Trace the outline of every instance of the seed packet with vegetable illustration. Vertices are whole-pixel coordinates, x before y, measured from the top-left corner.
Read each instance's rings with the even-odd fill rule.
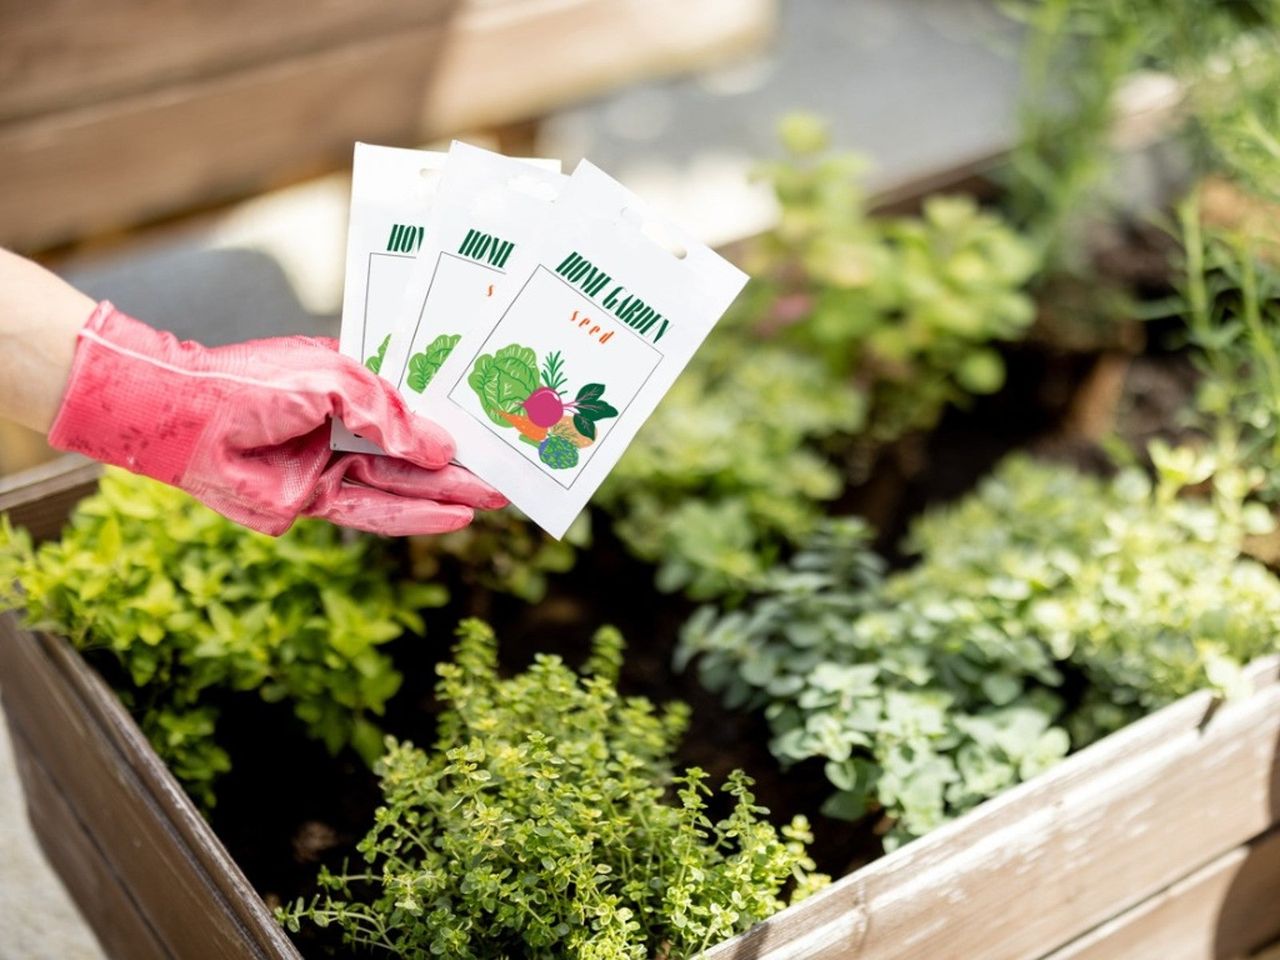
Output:
[[[419,408],[450,430],[458,444],[458,461],[503,492],[523,512],[556,538],[563,535],[746,281],[746,276],[703,244],[649,212],[632,193],[585,160],[564,187],[531,260],[501,288],[493,325],[466,331],[432,381]]]
[[[412,409],[462,336],[471,326],[492,326],[491,307],[504,279],[522,271],[550,214],[552,204],[566,178],[558,172],[559,164],[546,161],[537,164],[508,157],[455,141],[441,172],[430,219],[399,310],[399,321],[383,361],[381,373],[401,391]]]
[[[383,367],[400,314],[413,265],[423,244],[448,153],[356,144],[353,168],[351,210],[348,231],[345,284],[340,339],[340,352],[362,360],[373,372],[384,373]],[[383,453],[376,444],[349,431],[340,421],[334,420],[330,444],[334,450]],[[521,162],[558,175],[559,161],[534,159]]]
[[[437,175],[447,154],[356,143],[354,155],[351,204],[347,244],[344,296],[340,332],[340,352],[358,359],[375,372],[379,372],[414,259],[423,239]],[[382,453],[378,446],[346,429],[336,418],[332,424],[331,447],[336,450]]]

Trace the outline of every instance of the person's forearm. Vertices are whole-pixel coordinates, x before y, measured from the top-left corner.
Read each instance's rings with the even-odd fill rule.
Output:
[[[94,301],[39,265],[0,248],[0,418],[11,420],[46,433],[57,412],[71,367],[77,334],[95,307]]]

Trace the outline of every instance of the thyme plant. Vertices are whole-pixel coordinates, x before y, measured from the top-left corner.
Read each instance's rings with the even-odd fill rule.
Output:
[[[251,690],[265,701],[288,701],[309,735],[323,742],[332,753],[350,744],[371,763],[381,754],[382,735],[376,720],[402,680],[380,647],[408,630],[423,631],[419,609],[445,603],[443,589],[397,578],[395,560],[385,542],[362,536],[349,538],[326,522],[302,520],[278,540],[241,528],[176,489],[114,469],[106,470],[98,492],[79,503],[61,539],[36,546],[5,517],[0,524],[0,607],[23,608],[28,625],[64,635],[81,650],[103,653],[120,666],[118,692],[162,758],[197,801],[207,808],[215,803],[215,781],[232,763],[216,738],[220,693]]]
[[[280,910],[280,920],[295,932],[304,923],[339,926],[346,941],[405,957],[444,956],[460,960],[582,958],[641,960],[689,958],[784,907],[784,887],[797,899],[823,883],[805,852],[810,830],[802,817],[778,831],[765,820],[744,773],[734,772],[722,789],[731,809],[718,821],[709,816],[707,775],[695,767],[675,774],[671,755],[688,723],[688,710],[677,703],[658,710],[647,698],[621,696],[616,687],[624,646],[617,631],[601,630],[582,676],[554,656],[540,655],[528,670],[507,680],[498,677],[496,639],[488,627],[474,619],[460,624],[453,661],[439,666],[438,696],[443,706],[434,747],[428,750],[390,740],[381,766],[383,800],[370,833],[358,844],[364,868],[320,875],[323,893]]]

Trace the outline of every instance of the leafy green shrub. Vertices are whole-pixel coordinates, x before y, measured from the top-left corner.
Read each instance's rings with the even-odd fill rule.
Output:
[[[733,810],[718,823],[708,819],[706,774],[694,767],[676,776],[671,757],[688,721],[688,710],[678,703],[657,711],[647,698],[621,696],[616,688],[624,644],[615,630],[600,631],[583,677],[553,656],[538,656],[530,669],[510,679],[498,678],[496,640],[487,626],[473,619],[460,624],[454,662],[439,666],[438,698],[446,705],[431,752],[391,741],[381,768],[384,804],[375,814],[375,826],[358,846],[368,869],[351,875],[320,874],[327,893],[280,911],[281,921],[296,931],[303,921],[340,926],[348,942],[384,948],[396,956],[476,958],[687,958],[782,908],[781,889],[793,880],[797,897],[824,883],[804,851],[810,834],[803,817],[778,832],[762,818],[744,774],[733,773],[724,788]]]
[[[826,128],[811,117],[789,118],[782,131],[791,157],[765,169],[783,209],[778,227],[750,246],[743,261],[752,281],[615,469],[597,500],[616,520],[616,530],[635,555],[660,565],[658,586],[705,599],[750,589],[786,548],[813,529],[824,501],[840,495],[846,478],[823,452],[831,438],[858,436],[867,447],[934,424],[946,405],[1001,387],[1005,369],[991,342],[1018,336],[1032,320],[1032,303],[1021,291],[1036,263],[1027,246],[995,216],[979,210],[969,198],[932,198],[922,218],[870,218],[857,176],[862,163],[851,156],[826,153]]]
[[[875,440],[891,440],[910,430],[931,428],[946,405],[998,390],[1004,381],[1003,361],[990,344],[1018,338],[1034,320],[1033,303],[1023,290],[1038,266],[1034,249],[995,214],[981,211],[970,196],[929,196],[920,217],[870,217],[857,175],[862,162],[852,156],[828,153],[824,129],[816,120],[797,115],[783,125],[789,157],[764,168],[782,207],[779,225],[752,245],[744,263],[753,280],[737,307],[755,323],[861,385],[868,394],[867,430]]]
[[[922,834],[1149,709],[1204,686],[1233,691],[1243,663],[1276,647],[1280,620],[1280,582],[1258,564],[1238,558],[1244,533],[1270,524],[1266,517],[1242,502],[1249,482],[1239,471],[1217,470],[1212,500],[1176,496],[1180,486],[1202,482],[1215,472],[1211,458],[1155,447],[1159,484],[1132,470],[1108,481],[1019,457],[1008,459],[972,496],[920,519],[909,541],[922,558],[915,568],[884,578],[857,521],[834,521],[816,534],[749,607],[726,614],[706,607],[691,620],[682,635],[678,663],[697,657],[700,679],[734,704],[765,707],[774,735],[772,750],[785,764],[820,756],[837,791],[825,808],[832,815],[856,817],[873,805],[895,820],[889,844]],[[1083,675],[1091,692],[1078,704],[1067,704],[1061,691],[1067,674]]]
[[[826,437],[854,432],[861,424],[862,400],[856,388],[831,376],[818,361],[767,343],[743,344],[732,333],[709,341],[651,418],[601,490],[596,501],[615,517],[615,530],[636,556],[659,565],[657,584],[665,591],[683,590],[697,599],[744,591],[774,562],[781,546],[811,529],[821,515],[822,502],[836,497],[844,487],[841,472],[822,455],[817,445]]]
[[[423,581],[436,579],[447,571],[457,574],[467,586],[513,595],[529,603],[538,603],[544,598],[552,575],[573,569],[579,551],[591,544],[591,515],[585,512],[576,519],[562,539],[557,541],[537,528],[512,506],[502,510],[478,512],[472,523],[462,530],[438,536],[410,538],[414,578]]]
[[[81,650],[107,650],[121,666],[126,686],[118,691],[161,756],[198,801],[212,807],[216,776],[230,768],[230,760],[214,738],[219,709],[209,701],[217,690],[255,691],[265,701],[288,701],[309,733],[334,753],[349,743],[372,763],[381,752],[382,734],[373,720],[400,685],[401,677],[378,647],[408,630],[423,630],[418,608],[441,605],[446,599],[441,587],[396,579],[396,564],[381,540],[351,537],[322,521],[301,521],[278,540],[244,529],[174,489],[116,470],[106,471],[98,492],[78,505],[61,540],[34,547],[25,532],[0,523],[0,607],[24,607],[29,624],[65,635]]]

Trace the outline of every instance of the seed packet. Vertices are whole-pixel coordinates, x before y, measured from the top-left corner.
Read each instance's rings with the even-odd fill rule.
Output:
[[[522,271],[549,216],[553,202],[567,178],[559,173],[557,161],[521,161],[460,142],[454,142],[442,169],[428,227],[398,311],[399,322],[388,347],[380,373],[403,393],[412,408],[468,328],[493,326],[492,306],[504,280]]]
[[[340,352],[358,359],[375,372],[380,371],[412,265],[425,235],[428,214],[438,175],[447,155],[441,153],[355,143],[347,246],[344,295],[340,332]],[[338,419],[333,420],[330,446],[336,450],[381,453],[380,447],[346,429]]]
[[[674,225],[655,216],[633,193],[584,160],[563,188],[531,257],[517,274],[514,270],[494,296],[493,322],[467,328],[414,407],[447,427],[458,444],[458,461],[503,492],[522,511],[556,538],[563,535],[746,281],[746,275]],[[432,304],[446,314],[469,310],[469,302]]]
[[[412,268],[425,240],[436,193],[449,153],[356,143],[353,166],[352,195],[348,234],[344,295],[340,334],[340,353],[359,359],[375,373],[381,373],[412,274]],[[375,444],[347,430],[336,418],[332,424],[331,445],[332,449],[380,454],[384,452]],[[500,158],[511,164],[522,163],[540,172],[559,172],[559,161],[547,160],[516,161]]]

